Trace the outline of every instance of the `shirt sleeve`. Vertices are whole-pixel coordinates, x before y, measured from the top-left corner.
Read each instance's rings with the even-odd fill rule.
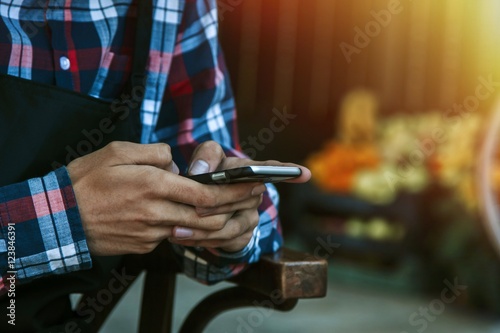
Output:
[[[241,151],[237,129],[235,103],[227,70],[218,39],[217,9],[215,0],[199,1],[187,2],[178,35],[165,94],[163,99],[157,127],[155,131],[156,141],[165,142],[171,146],[173,157],[181,170],[185,170],[195,148],[204,141],[213,140],[219,143],[225,151],[227,156],[246,157]],[[230,277],[240,272],[250,263],[257,262],[262,254],[278,251],[283,243],[277,210],[279,197],[275,187],[269,183],[262,202],[258,209],[260,216],[259,225],[254,229],[251,241],[243,250],[233,253],[228,253],[220,250],[186,247],[178,245],[172,245],[181,263],[183,271],[189,276],[205,283],[214,283]]]
[[[33,279],[56,274],[61,274],[91,268],[91,258],[87,245],[72,185],[66,168],[62,167],[40,178],[35,178],[19,183],[6,186],[0,188],[0,293],[4,294],[13,275],[18,283],[25,283]]]

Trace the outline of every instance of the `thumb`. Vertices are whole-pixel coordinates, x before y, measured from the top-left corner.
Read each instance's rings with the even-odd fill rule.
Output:
[[[192,156],[190,165],[188,171],[188,175],[196,175],[215,171],[221,163],[226,157],[224,152],[222,148],[219,144],[214,141],[207,141],[198,146],[195,150]]]

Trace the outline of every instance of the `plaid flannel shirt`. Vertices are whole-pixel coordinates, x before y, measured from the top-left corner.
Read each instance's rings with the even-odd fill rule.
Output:
[[[154,0],[153,15],[154,19],[149,54],[148,76],[144,100],[141,109],[142,143],[165,142],[171,146],[174,160],[181,169],[185,168],[196,146],[207,140],[214,140],[220,143],[227,155],[243,157],[238,142],[235,107],[229,80],[219,43],[216,0]],[[125,84],[130,71],[133,48],[133,37],[137,15],[136,3],[131,0],[0,0],[0,72],[24,78],[68,88],[78,92],[111,101],[119,95]],[[18,282],[27,282],[31,279],[91,268],[91,260],[70,179],[66,170],[63,166],[45,176],[0,188],[0,286],[5,291],[7,271],[16,271]],[[217,282],[238,273],[249,263],[257,261],[261,254],[278,250],[282,243],[281,231],[277,215],[278,195],[273,185],[269,185],[259,210],[260,221],[249,244],[238,253],[226,253],[213,249],[190,248],[173,245],[187,275],[207,283]],[[15,228],[15,264],[8,262],[9,236]]]

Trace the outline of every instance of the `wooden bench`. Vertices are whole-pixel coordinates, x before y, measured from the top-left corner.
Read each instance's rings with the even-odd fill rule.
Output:
[[[284,249],[274,255],[264,255],[258,263],[252,265],[240,275],[227,281],[235,284],[235,286],[220,290],[208,296],[192,309],[183,324],[180,333],[201,333],[212,319],[223,312],[233,309],[244,307],[261,306],[281,311],[292,311],[300,298],[316,298],[325,296],[327,287],[327,262],[309,255],[288,249]],[[123,264],[128,273],[137,277],[143,270],[146,274],[142,299],[139,329],[141,333],[171,332],[175,290],[176,286],[176,276],[180,272],[167,244],[162,244],[152,253],[145,256],[128,256]],[[127,289],[125,289],[114,297],[111,303],[106,306],[103,311],[99,312],[91,324],[93,332],[97,332]],[[82,300],[88,297],[96,297],[98,291],[83,295]]]

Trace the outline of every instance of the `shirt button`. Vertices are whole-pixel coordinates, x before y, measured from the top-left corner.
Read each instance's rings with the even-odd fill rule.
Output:
[[[68,70],[70,67],[70,61],[67,57],[63,56],[60,59],[60,66],[62,70]]]

